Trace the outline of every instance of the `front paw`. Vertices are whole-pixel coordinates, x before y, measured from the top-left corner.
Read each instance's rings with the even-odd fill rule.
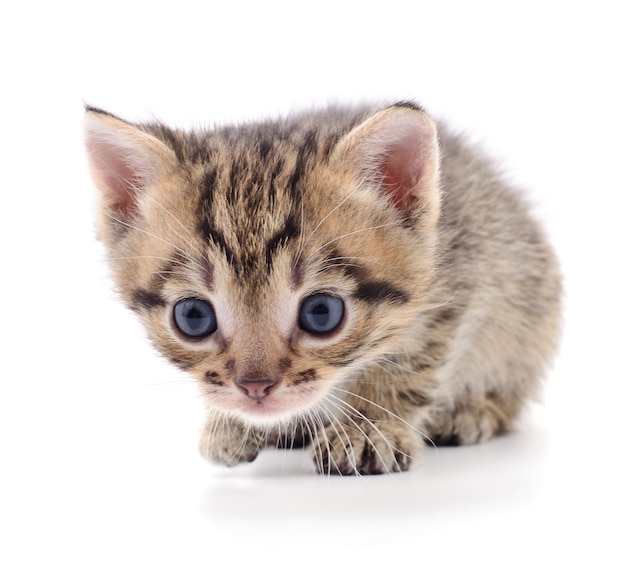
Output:
[[[322,474],[361,475],[389,473],[408,470],[413,460],[419,456],[422,446],[415,430],[401,423],[387,422],[373,422],[366,419],[328,426],[321,432],[312,445],[312,451],[318,471]]]
[[[207,461],[225,465],[230,467],[240,463],[253,461],[265,444],[264,440],[252,429],[232,420],[221,420],[217,422],[210,418],[205,425],[200,438],[199,449],[201,454]]]

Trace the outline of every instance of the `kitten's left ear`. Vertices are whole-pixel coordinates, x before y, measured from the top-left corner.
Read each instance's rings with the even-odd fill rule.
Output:
[[[173,151],[157,138],[143,130],[101,110],[87,106],[85,118],[85,139],[88,158],[93,179],[103,195],[103,202],[107,212],[124,221],[132,221],[138,214],[138,202],[141,195],[145,190],[155,183],[163,171],[174,165],[176,159]]]
[[[349,166],[361,182],[374,186],[398,210],[409,220],[419,217],[421,224],[433,225],[439,217],[440,204],[439,171],[440,158],[436,126],[426,113],[417,106],[406,103],[401,103],[378,112],[347,134],[338,144],[332,156],[331,163],[341,167]]]

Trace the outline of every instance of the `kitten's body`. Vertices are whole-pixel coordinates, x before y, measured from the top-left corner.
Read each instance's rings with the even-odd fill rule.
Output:
[[[327,110],[287,119],[193,133],[174,131],[160,125],[133,126],[95,109],[87,112],[87,140],[94,178],[104,195],[100,229],[123,300],[140,315],[159,351],[199,380],[210,410],[200,446],[206,458],[228,464],[251,459],[267,444],[309,441],[320,472],[375,473],[406,469],[419,452],[425,436],[438,443],[463,444],[477,442],[509,430],[524,401],[536,391],[540,377],[556,347],[559,319],[560,282],[555,257],[523,201],[476,151],[440,127],[438,138],[429,117],[409,103],[381,110]],[[178,321],[186,327],[213,315],[215,322],[202,337],[182,335]],[[198,304],[209,312],[177,315],[182,302]],[[307,321],[306,312],[323,323],[321,333]]]

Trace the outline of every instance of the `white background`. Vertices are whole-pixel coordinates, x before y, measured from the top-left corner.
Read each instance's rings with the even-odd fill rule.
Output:
[[[323,2],[111,2],[5,2],[0,12],[0,242],[1,246],[0,483],[0,561],[262,561],[453,561],[625,561],[624,342],[625,145],[626,111],[624,19],[618,2]],[[195,453],[202,408],[194,384],[154,355],[134,318],[115,301],[93,228],[94,189],[87,174],[82,144],[82,100],[132,119],[157,117],[173,125],[207,124],[270,115],[329,101],[393,100],[415,98],[432,112],[482,143],[534,200],[562,260],[568,294],[564,340],[541,403],[526,413],[518,433],[484,445],[459,449],[428,449],[421,465],[406,475],[369,478],[328,478],[315,476],[304,452],[269,452],[250,465],[232,470],[210,467]]]

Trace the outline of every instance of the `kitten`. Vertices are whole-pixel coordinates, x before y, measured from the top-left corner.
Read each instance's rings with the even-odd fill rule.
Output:
[[[253,460],[264,446],[308,444],[319,473],[370,474],[407,470],[426,442],[456,445],[480,442],[508,431],[527,398],[533,396],[556,347],[559,330],[561,285],[557,263],[544,234],[517,193],[508,187],[481,154],[435,123],[417,105],[404,102],[386,108],[330,109],[264,122],[186,132],[155,123],[135,126],[97,108],[86,108],[86,147],[93,178],[102,195],[98,226],[122,300],[140,317],[159,352],[197,380],[207,404],[208,416],[201,438],[201,451],[207,459],[229,465]]]

